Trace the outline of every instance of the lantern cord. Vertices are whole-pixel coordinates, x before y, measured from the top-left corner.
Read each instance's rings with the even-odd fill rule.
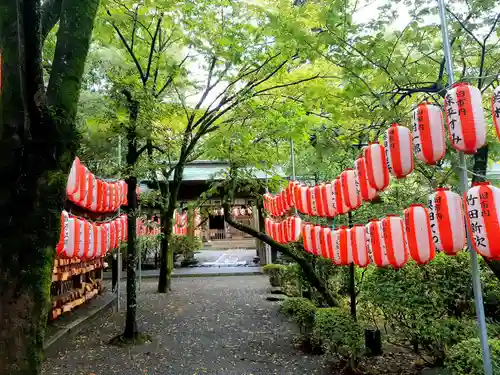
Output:
[[[488,176],[476,173],[477,172],[471,171],[461,166],[458,166],[458,168],[464,170],[468,173],[475,176],[482,178],[487,180],[488,178]]]

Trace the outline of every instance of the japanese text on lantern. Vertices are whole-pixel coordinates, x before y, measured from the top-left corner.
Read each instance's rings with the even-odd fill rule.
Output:
[[[429,200],[428,209],[429,207],[429,217],[431,224],[431,228],[433,241],[435,244],[438,243],[439,239],[437,235],[436,228],[437,223],[433,220],[435,220],[438,222],[442,220],[443,218],[443,212],[442,214],[443,209],[441,200],[442,200],[441,196],[436,196],[433,203],[433,200]],[[434,207],[433,205],[434,202]]]
[[[471,194],[467,194],[467,214],[470,219],[477,219],[481,217],[489,217],[491,214],[489,205],[488,203],[489,195],[488,191],[480,194],[479,198]],[[475,221],[470,221],[471,230],[475,240],[477,247],[486,247],[483,226],[482,224],[474,220]]]
[[[462,139],[456,132],[455,128],[460,114],[466,115],[465,103],[467,99],[466,98],[466,94],[464,88],[457,88],[456,92],[458,103],[454,100],[453,96],[448,92],[445,96],[445,109],[447,114],[447,118],[449,130],[451,133],[452,142],[456,144],[462,141]],[[458,111],[452,106],[456,105],[457,103]]]
[[[394,133],[391,131],[389,131],[389,136],[387,136],[384,138],[385,158],[385,162],[388,170],[391,174],[393,172],[392,167],[390,161],[390,149],[394,147],[394,142],[390,142],[389,137],[393,138],[392,134]]]
[[[420,153],[422,150],[420,133],[424,131],[424,112],[420,106],[417,110],[413,112],[413,141],[414,139],[413,148],[415,153]]]

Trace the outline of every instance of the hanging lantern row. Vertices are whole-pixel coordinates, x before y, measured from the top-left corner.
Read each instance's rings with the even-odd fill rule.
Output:
[[[58,257],[69,258],[79,258],[85,260],[93,259],[103,257],[109,251],[118,247],[121,242],[127,240],[128,236],[127,225],[127,216],[123,215],[109,222],[103,223],[93,223],[81,218],[72,216],[64,210],[61,215],[61,230],[60,239],[56,248]]]
[[[395,268],[401,268],[407,263],[409,254],[420,263],[426,263],[433,258],[435,252],[430,252],[429,256],[422,255],[418,247],[410,252],[408,248],[407,235],[408,230],[405,226],[403,219],[396,215],[390,215],[380,220],[372,220],[366,226],[358,224],[351,228],[341,227],[333,229],[307,223],[302,226],[302,235],[306,251],[330,260],[333,264],[341,266],[353,263],[360,267],[365,267],[371,263],[379,267],[391,266]],[[414,222],[406,223],[406,227],[411,227],[415,231]],[[420,233],[417,233],[417,241],[420,241]]]
[[[289,185],[278,194],[274,195],[268,193],[264,194],[263,198],[263,202],[264,208],[267,212],[273,216],[282,216],[291,209],[294,205],[293,196],[292,198],[293,191],[293,187],[294,183],[290,181]]]
[[[147,222],[140,218],[136,218],[136,234],[139,236],[153,236],[158,235],[162,232],[161,231],[159,224],[161,223],[152,220]]]
[[[184,236],[187,235],[187,226],[182,226],[174,225],[173,229],[173,233],[176,235],[180,235]]]
[[[68,178],[66,188],[67,198],[74,203],[93,212],[116,212],[120,206],[127,204],[127,185],[125,181],[109,182],[104,181],[98,178],[83,165],[78,158],[74,159]]]
[[[187,226],[188,222],[188,216],[187,212],[184,212],[180,213],[176,210],[174,214],[175,216],[175,225],[179,227],[182,227]]]
[[[279,223],[271,219],[267,218],[265,220],[265,230],[268,235],[274,240],[279,243],[284,244],[299,241],[301,234],[302,220],[298,217],[289,217]]]
[[[390,215],[380,220],[371,220],[366,226],[356,225],[350,229],[343,227],[334,230],[305,222],[302,226],[302,238],[306,251],[330,259],[337,265],[345,265],[352,262],[362,268],[371,262],[379,267],[393,266],[398,269],[406,264],[409,256],[420,264],[426,264],[434,258],[436,249],[448,255],[455,255],[466,246],[466,238],[464,216],[464,207],[461,196],[444,188],[439,188],[429,198],[428,208],[417,204],[412,205],[404,211],[404,220],[396,215]],[[500,259],[500,242],[495,240],[500,230],[500,189],[487,182],[474,183],[465,196],[465,203],[467,223],[475,251],[484,257],[495,260]]]

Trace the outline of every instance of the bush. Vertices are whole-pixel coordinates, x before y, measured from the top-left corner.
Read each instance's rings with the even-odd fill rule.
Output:
[[[415,352],[422,351],[437,364],[443,363],[446,349],[473,335],[474,329],[472,309],[472,292],[470,284],[469,259],[468,253],[464,252],[453,257],[440,253],[430,264],[422,266],[418,265],[414,262],[409,262],[404,268],[396,270],[391,268],[375,268],[366,274],[360,297],[360,304],[364,312],[369,311],[375,318],[382,317],[384,324],[390,328],[392,339],[396,339],[397,344],[410,346]]]
[[[300,266],[298,264],[294,263],[283,268],[280,273],[280,285],[284,294],[288,296],[295,297],[301,296],[301,289],[304,283]]]
[[[341,308],[321,308],[316,310],[312,335],[312,339],[315,344],[321,346],[325,353],[332,354],[337,354],[349,360],[352,369],[354,368],[357,361],[361,356],[364,348],[364,331],[360,325],[351,317],[349,313]]]
[[[280,309],[281,311],[292,318],[295,323],[299,326],[301,333],[307,336],[311,333],[314,325],[314,321],[315,317],[316,307],[309,299],[298,297],[294,298],[289,298],[282,302]]]
[[[263,267],[263,273],[269,275],[269,280],[272,287],[277,287],[281,286],[280,277],[281,277],[281,273],[286,267],[287,266],[276,264],[268,264]]]
[[[202,243],[201,239],[195,236],[191,240],[186,236],[175,235],[171,235],[169,242],[169,246],[175,256],[183,255],[186,259],[195,255],[193,254],[198,251],[202,248]]]
[[[447,354],[447,359],[445,365],[448,370],[454,375],[483,375],[483,364],[480,341],[478,338],[473,338],[461,342],[451,347]],[[488,341],[491,353],[491,357],[494,374],[500,374],[500,340],[496,339],[490,339]]]

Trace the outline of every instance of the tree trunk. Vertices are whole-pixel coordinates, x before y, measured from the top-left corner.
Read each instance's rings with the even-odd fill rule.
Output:
[[[282,245],[276,242],[270,237],[263,233],[243,224],[234,221],[230,213],[230,205],[225,201],[223,205],[224,209],[224,216],[227,223],[233,227],[256,238],[261,240],[281,252],[285,255],[290,257],[299,264],[305,276],[309,282],[322,296],[328,305],[331,307],[340,306],[337,297],[332,294],[328,289],[324,280],[321,279],[315,271],[313,266],[310,263],[308,259],[298,256],[297,256],[289,246]]]
[[[127,252],[127,282],[126,286],[127,302],[126,318],[125,329],[123,337],[127,339],[133,339],[137,336],[138,332],[136,317],[137,304],[136,287],[137,254],[136,227],[137,212],[138,206],[136,189],[137,187],[137,178],[135,175],[135,167],[138,157],[137,136],[136,127],[139,111],[139,102],[133,99],[131,93],[125,90],[124,93],[127,99],[130,122],[127,131],[127,143],[128,145],[126,158],[127,164],[127,176],[126,180],[128,188],[127,193],[128,207],[127,211],[128,219],[127,231],[128,229]]]
[[[135,176],[131,176],[126,181],[128,185],[127,197],[128,201],[128,223],[127,228],[128,232],[127,249],[127,283],[126,288],[127,300],[126,321],[124,334],[124,338],[131,339],[135,338],[138,332],[136,317],[137,302],[136,297],[136,275],[137,263],[136,230],[137,194],[136,194],[137,180]]]
[[[66,0],[63,7],[57,41],[55,59],[46,96],[42,79],[41,54],[41,12],[39,0],[5,0],[0,3],[0,40],[2,81],[0,88],[0,202],[0,339],[0,374],[18,375],[23,374],[35,375],[40,373],[45,329],[50,298],[54,252],[60,226],[60,211],[63,206],[65,194],[64,185],[76,145],[76,134],[74,122],[82,76],[94,20],[99,0],[90,0],[83,3],[73,0]],[[60,69],[63,56],[65,69]]]
[[[162,234],[160,254],[160,271],[158,287],[158,293],[166,293],[171,290],[171,276],[174,266],[174,255],[169,246],[169,240],[172,234],[173,218],[181,183],[183,178],[184,162],[180,159],[174,171],[174,178],[171,188],[170,188],[168,179],[160,188],[163,202],[161,209],[162,225]]]
[[[160,246],[161,247],[160,258],[160,271],[158,289],[158,293],[166,293],[171,290],[171,275],[173,268],[173,264],[174,260],[173,253],[169,248],[169,239],[172,234],[172,228],[173,222],[172,215],[168,214],[167,210],[162,210],[162,214],[161,218],[162,222],[162,234]]]

